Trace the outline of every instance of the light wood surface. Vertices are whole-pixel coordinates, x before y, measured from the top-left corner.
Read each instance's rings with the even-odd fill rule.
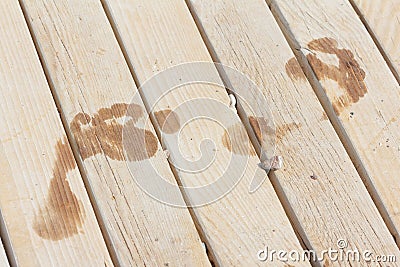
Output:
[[[151,125],[145,125],[145,112],[142,102],[138,98],[132,105],[128,105],[136,91],[136,87],[103,9],[99,1],[27,1],[22,1],[41,55],[68,130],[71,135],[74,148],[79,156],[79,161],[101,222],[115,262],[123,266],[143,266],[147,265],[160,266],[210,266],[209,262],[187,208],[175,208],[164,204],[147,195],[136,183],[136,179],[152,178],[155,174],[154,167],[170,183],[177,184]],[[129,128],[131,146],[124,155],[122,140],[122,129],[123,125]],[[174,194],[183,201],[178,188],[173,192],[159,192]],[[124,160],[127,155],[131,170]],[[143,136],[149,137],[143,144]]]
[[[399,244],[400,214],[400,206],[398,174],[400,167],[399,147],[400,137],[399,111],[400,95],[400,87],[386,64],[384,60],[364,26],[351,6],[347,1],[338,1],[334,2],[328,1],[309,1],[303,4],[299,4],[294,1],[273,1],[272,8],[283,25],[284,30],[295,48],[299,52],[299,56],[319,97],[354,163],[365,182],[367,188],[372,196],[393,236]],[[301,78],[296,81],[302,84]]]
[[[198,224],[216,263],[223,266],[254,265],[267,265],[276,266],[276,262],[260,262],[257,258],[257,252],[266,247],[290,250],[301,250],[299,243],[270,182],[266,180],[256,193],[249,194],[249,185],[253,175],[264,175],[257,165],[259,161],[250,143],[243,126],[233,107],[229,113],[229,98],[214,68],[207,68],[203,70],[216,84],[193,84],[182,86],[178,89],[167,92],[170,84],[186,78],[184,70],[176,72],[151,86],[147,86],[145,81],[157,73],[177,64],[200,61],[212,62],[210,57],[186,5],[184,1],[177,0],[163,1],[128,1],[104,1],[110,16],[120,37],[128,59],[139,84],[143,86],[142,93],[147,106],[155,115],[153,119],[157,122],[157,114],[168,109],[174,109],[181,120],[181,130],[179,138],[180,152],[175,150],[172,141],[164,133],[163,144],[171,152],[170,159],[173,164],[182,156],[194,161],[193,165],[200,167],[203,158],[215,151],[215,159],[209,167],[194,174],[186,171],[192,166],[190,162],[179,166],[182,168],[176,172],[182,184],[186,186],[201,186],[212,182],[223,175],[233,154],[241,154],[242,161],[248,160],[244,170],[232,165],[230,171],[243,172],[243,178],[236,187],[222,198],[205,206],[193,208]],[[204,138],[211,138],[215,147],[200,151],[199,145]],[[190,104],[193,108],[186,109],[182,108],[191,100],[201,98],[208,100],[201,105]],[[212,118],[218,118],[222,125],[197,116],[205,113]],[[196,195],[187,189],[187,199],[193,203],[197,203]],[[231,146],[223,143],[227,131]],[[167,93],[157,104],[156,99],[164,93]],[[191,117],[196,119],[182,126]],[[309,262],[295,263],[307,266]],[[218,186],[211,189],[218,192]],[[158,133],[163,134],[159,126]]]
[[[373,1],[367,0],[350,0],[359,14],[361,15],[369,30],[372,34],[378,44],[383,50],[383,52],[389,62],[389,66],[393,68],[394,75],[400,84],[400,0],[377,0]]]
[[[76,164],[49,88],[22,12],[17,1],[0,1],[0,8],[0,60],[0,171],[0,207],[4,222],[3,231],[7,232],[10,258],[13,264],[17,266],[80,266],[84,265],[113,266],[78,169],[73,168]]]
[[[395,266],[400,257],[400,184],[397,178],[400,167],[400,115],[399,0],[315,0],[305,1],[283,0],[162,0],[55,0],[0,1],[0,172],[0,266],[367,266]],[[381,256],[389,261],[367,262],[361,257],[360,262],[351,259],[335,260],[322,253],[328,249],[339,249],[339,245],[345,245],[344,253],[354,250],[370,253],[372,259]],[[292,253],[284,261],[280,250]],[[309,250],[313,250],[320,259],[311,259]],[[266,173],[271,166],[278,169]]]
[[[319,253],[328,248],[337,249],[337,242],[342,239],[348,242],[349,248],[354,247],[371,250],[376,254],[394,253],[399,254],[396,245],[378,212],[363,183],[329,121],[326,117],[323,109],[296,61],[286,64],[294,56],[269,9],[263,0],[237,1],[223,1],[209,5],[207,1],[189,0],[190,5],[216,59],[224,64],[233,66],[256,82],[268,99],[276,125],[277,155],[281,155],[284,160],[284,168],[271,173],[271,178],[297,230],[300,234],[308,249],[313,249]],[[243,115],[246,120],[252,112],[244,106]],[[258,105],[252,98],[244,99],[252,107]],[[306,81],[300,82],[290,77],[295,74]],[[346,262],[338,262],[337,265],[346,265]],[[328,259],[324,264],[330,267]],[[367,241],[364,236],[369,236]],[[226,79],[230,79],[229,74]]]

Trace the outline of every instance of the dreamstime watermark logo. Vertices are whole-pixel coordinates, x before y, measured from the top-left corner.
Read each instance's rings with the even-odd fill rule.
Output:
[[[185,207],[195,207],[214,202],[229,193],[239,182],[245,173],[253,175],[248,185],[249,193],[255,192],[266,178],[275,150],[275,128],[270,110],[265,95],[247,76],[232,68],[221,64],[208,62],[195,62],[178,65],[158,73],[144,83],[131,101],[131,105],[137,105],[143,98],[150,116],[133,121],[126,116],[123,131],[123,143],[125,154],[133,154],[137,150],[149,149],[152,144],[148,132],[139,136],[132,129],[132,124],[143,129],[151,129],[152,122],[156,127],[169,162],[173,167],[180,180],[179,186],[169,178],[168,172],[158,158],[161,153],[140,161],[127,161],[128,167],[135,181],[147,194],[161,202],[174,206]],[[246,115],[243,121],[247,128],[256,127],[257,138],[261,143],[261,153],[262,167],[248,165],[250,157],[256,156],[245,128],[238,115],[237,110]],[[181,191],[184,191],[190,203],[183,201]],[[230,98],[226,97],[226,89],[230,94]],[[254,170],[249,172],[248,168]]]
[[[352,262],[383,263],[396,262],[397,260],[395,255],[374,255],[374,253],[369,250],[360,251],[357,247],[350,248],[346,239],[338,239],[336,248],[329,248],[318,252],[314,250],[305,250],[301,251],[295,250],[288,251],[284,250],[276,250],[272,249],[267,246],[257,252],[257,259],[263,262],[268,261],[272,262],[276,261],[283,262],[299,262],[303,261],[320,262]]]

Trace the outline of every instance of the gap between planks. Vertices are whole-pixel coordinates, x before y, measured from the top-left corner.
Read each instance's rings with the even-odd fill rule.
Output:
[[[269,7],[292,50],[303,71],[315,92],[319,100],[335,130],[360,176],[362,177],[366,187],[373,200],[389,229],[394,229],[394,224],[384,219],[389,217],[387,210],[383,206],[379,195],[374,186],[372,186],[371,180],[354,147],[349,136],[342,125],[333,108],[322,87],[303,53],[301,52],[300,45],[292,35],[290,29],[286,26],[287,24],[284,20],[284,16],[280,12],[278,8],[272,8],[272,4],[268,4]]]
[[[98,223],[111,259],[114,265],[115,266],[119,266],[116,255],[117,255],[115,249],[112,245],[110,237],[105,229],[105,225],[102,217],[100,214],[99,208],[95,201],[94,195],[88,184],[88,179],[81,162],[79,159],[79,153],[76,147],[73,145],[71,133],[68,129],[67,125],[68,125],[65,115],[62,111],[61,105],[59,100],[55,93],[55,88],[53,83],[50,77],[49,71],[46,65],[43,60],[43,56],[38,47],[38,42],[36,37],[32,29],[32,26],[26,11],[25,5],[22,0],[18,0],[20,6],[26,23],[27,25],[36,50],[42,68],[44,72],[47,83],[49,85],[51,94],[56,105],[58,113],[62,123],[62,126],[66,135],[69,144],[73,153],[74,159],[77,164],[78,170],[81,176],[92,207],[94,211],[96,219]]]
[[[360,178],[342,145],[336,133],[328,122],[321,123],[321,119],[317,124],[318,115],[314,113],[317,109],[322,111],[322,107],[308,83],[302,83],[302,87],[298,85],[290,90],[302,88],[307,94],[313,101],[307,101],[301,97],[298,98],[303,100],[297,106],[310,106],[314,112],[306,115],[313,115],[308,118],[310,131],[315,138],[319,128],[324,124],[325,133],[330,133],[324,137],[329,137],[329,142],[333,142],[332,149],[326,150],[340,152],[339,158],[334,157],[332,162],[335,166],[335,173],[330,173],[327,168],[323,168],[327,171],[328,177],[322,178],[330,178],[327,185],[333,187],[331,191],[324,194],[329,197],[329,204],[332,199],[335,205],[325,204],[330,207],[336,207],[340,210],[334,212],[336,218],[330,218],[334,221],[339,218],[338,225],[332,225],[330,220],[325,223],[334,227],[336,231],[329,231],[332,229],[323,229],[328,233],[335,233],[340,234],[339,237],[347,237],[350,242],[354,242],[357,247],[366,245],[366,240],[361,239],[355,232],[364,231],[365,233],[369,232],[370,235],[374,236],[374,240],[370,239],[366,248],[374,247],[378,250],[382,248],[381,245],[385,245],[385,249],[390,248],[392,249],[396,247],[392,240],[388,230],[371,199],[364,186],[361,182]],[[276,32],[271,30],[271,35],[267,31],[265,12],[263,15],[259,12],[255,12],[258,16],[248,8],[251,6],[256,10],[262,10],[263,6],[261,1],[249,1],[248,5],[236,3],[236,5],[227,3],[220,5],[226,8],[213,9],[205,2],[203,6],[200,1],[192,0],[193,4],[198,12],[202,15],[202,23],[213,42],[217,48],[219,53],[224,60],[224,63],[228,62],[232,64],[241,66],[244,70],[254,71],[251,77],[255,77],[263,79],[268,78],[275,78],[270,76],[270,72],[274,73],[274,70],[268,70],[268,64],[262,62],[261,57],[266,58],[274,58],[273,55],[268,56],[268,51],[265,47],[274,47],[273,43],[277,42],[277,32],[282,33],[276,25]],[[290,55],[293,55],[282,34],[280,46],[285,43],[283,47],[287,47],[287,59],[281,57],[280,68],[285,65],[286,60],[290,58]],[[302,161],[298,168],[303,169],[308,169],[313,166],[308,166],[313,160],[314,150],[312,150],[309,157],[305,158],[306,165]],[[321,235],[314,235],[314,232],[319,233],[325,225],[319,225],[323,227],[312,230],[308,229],[306,238],[309,238],[313,241]],[[303,193],[299,199],[306,199],[306,205],[314,206],[312,210],[318,209],[318,206],[324,206],[325,203],[317,201],[321,205],[315,206],[311,203],[315,200],[309,199],[306,194]],[[285,171],[275,173],[277,175],[271,175],[271,179],[278,184],[282,179],[284,185]],[[253,21],[261,22],[265,27],[253,32],[250,29]],[[271,83],[265,82],[261,84],[272,88],[271,91],[275,91],[279,88],[283,87],[282,83],[273,86],[272,80]],[[327,245],[326,241],[337,241],[337,239],[329,240],[324,239],[322,242],[326,245],[321,247],[321,243],[313,242],[318,249],[326,249]],[[218,14],[218,10],[221,14],[226,10],[225,16],[221,16],[219,21],[212,21],[213,15]],[[241,59],[245,60],[247,56],[256,60],[250,64],[244,63]],[[232,38],[229,42],[229,37],[234,36],[238,38],[236,35],[242,36],[242,41],[236,42]],[[347,208],[352,209],[357,208],[356,217],[351,216],[355,212],[343,211]],[[357,223],[357,215],[368,218],[366,221],[361,219],[360,223]],[[311,190],[310,195],[319,198],[318,192]],[[234,20],[238,21],[233,30],[231,32],[229,25],[234,24]],[[286,188],[285,191],[293,199],[292,192]],[[269,18],[272,24],[277,22],[271,15]],[[257,69],[251,68],[254,66],[255,68],[260,67],[262,75],[258,73]],[[296,112],[301,114],[310,112],[302,108],[302,112]],[[356,186],[357,192],[348,188],[351,186]],[[221,33],[225,30],[225,35],[221,42]],[[297,207],[297,215],[304,207]],[[329,218],[330,214],[321,214],[325,218]],[[299,180],[297,186],[302,185],[304,181]],[[345,193],[345,195],[337,195],[336,191]],[[291,83],[287,78],[288,84],[294,85],[293,78]],[[239,7],[241,7],[241,12],[236,13]],[[317,162],[323,160],[317,156]],[[291,178],[296,181],[295,174]],[[296,207],[296,203],[291,202],[293,206]],[[265,9],[269,11],[268,7],[265,4]],[[250,41],[246,42],[246,35]],[[319,151],[320,147],[317,147],[315,151]],[[363,202],[363,206],[355,206],[358,205]],[[303,226],[307,226],[308,219]],[[251,37],[244,34],[246,31]],[[333,168],[330,163],[327,167]],[[299,169],[297,174],[302,174]],[[243,13],[243,21],[240,19]],[[284,67],[282,73],[286,73]],[[353,228],[353,224],[359,227]],[[285,152],[286,156],[291,154]],[[230,52],[235,49],[237,52]],[[323,164],[320,166],[327,164],[322,161]],[[251,48],[246,50],[244,47]],[[282,108],[286,111],[284,105]],[[320,145],[318,141],[317,144],[312,145]],[[324,196],[321,194],[320,199]],[[243,36],[239,33],[243,32]],[[254,41],[252,44],[250,39]],[[287,95],[289,99],[291,95]],[[373,223],[369,222],[373,219]],[[247,43],[247,46],[242,44]],[[275,59],[274,63],[278,62]],[[302,157],[298,154],[297,157]],[[304,223],[304,218],[301,219]],[[237,54],[241,55],[240,58]],[[355,180],[351,179],[352,176]],[[281,54],[277,52],[275,54]],[[335,193],[329,193],[333,191]],[[305,228],[311,228],[309,226]],[[267,38],[263,36],[268,36]]]
[[[58,115],[54,100],[51,95],[22,11],[17,1],[2,1],[2,37],[7,36],[0,47],[2,60],[1,71],[3,80],[0,94],[5,96],[1,106],[4,115],[0,146],[1,183],[2,223],[3,233],[7,231],[6,245],[11,243],[8,253],[13,255],[8,258],[20,265],[54,264],[63,266],[67,261],[71,264],[90,262],[103,265],[112,265],[109,255],[85,189],[78,172],[74,172],[67,176],[68,169],[76,164],[71,152],[69,144],[63,137],[65,133]],[[66,237],[70,237],[62,242],[54,242]],[[55,147],[49,143],[56,143]],[[52,161],[54,155],[56,162]],[[86,224],[80,224],[84,220]]]
[[[122,162],[109,161],[105,154],[103,155],[107,165],[103,168],[109,175],[103,172],[99,173],[97,169],[90,173],[90,181],[94,195],[101,201],[101,210],[106,218],[108,218],[106,227],[111,227],[104,230],[109,232],[110,237],[115,244],[119,247],[118,256],[118,260],[125,261],[140,263],[146,264],[148,262],[158,262],[163,260],[174,261],[196,261],[208,265],[209,261],[204,252],[199,240],[196,229],[191,225],[194,225],[186,209],[175,209],[172,207],[168,207],[150,198],[146,195],[137,187],[133,186],[129,186],[129,190],[139,190],[132,194],[124,195],[121,191],[118,182],[121,178],[121,183],[130,182],[131,175],[128,175],[128,170],[126,166],[122,167]],[[131,88],[136,89],[133,82],[131,84],[131,78],[126,63],[120,53],[120,48],[117,42],[114,42],[114,35],[109,27],[109,23],[99,2],[93,1],[89,3],[94,4],[93,13],[89,12],[87,9],[83,11],[76,7],[71,6],[66,10],[72,13],[62,14],[57,17],[61,19],[61,24],[57,26],[65,27],[69,26],[69,31],[74,32],[70,24],[62,21],[66,16],[77,15],[81,12],[87,12],[90,20],[94,17],[101,18],[98,22],[102,27],[106,27],[104,34],[111,34],[106,38],[112,37],[110,42],[106,46],[109,53],[103,54],[109,63],[114,62],[110,58],[110,53],[113,53],[113,58],[117,59],[120,67],[114,71],[107,69],[110,73],[112,82],[117,85],[114,94],[107,97],[108,100],[99,97],[98,93],[102,92],[102,89],[108,89],[109,84],[105,83],[94,83],[90,80],[83,78],[84,86],[87,86],[89,90],[84,94],[80,91],[74,92],[83,97],[88,96],[93,97],[99,101],[95,102],[92,98],[90,103],[102,106],[110,104],[105,102],[115,102],[125,101],[132,93]],[[62,42],[55,44],[50,42],[52,49],[57,50],[54,45],[61,50],[65,60],[60,62],[62,67],[71,68],[75,68],[75,63],[69,53],[75,53],[75,55],[81,51],[82,42],[74,43],[78,50],[63,51],[71,44],[71,39],[65,38],[61,38],[57,33],[56,40]],[[51,78],[54,82],[53,89],[56,90],[55,94],[57,99],[63,91],[65,81],[54,79],[58,72],[53,65],[47,64],[52,61],[51,53],[56,51],[43,50],[41,55],[49,70]],[[157,220],[153,217],[159,213],[165,216],[165,222],[172,224],[171,231],[164,231],[160,228],[152,229],[155,231],[147,231],[148,224],[144,224],[144,220],[143,216],[149,216],[152,222]],[[106,190],[120,190],[119,192],[113,192],[117,195],[123,197],[123,199],[113,200],[118,202],[118,208],[116,212],[117,219],[113,213],[114,202],[106,197],[103,193],[103,187],[97,184],[93,185],[97,181],[93,181],[93,177],[101,179],[94,179],[95,180],[106,179],[107,186]],[[42,26],[46,32],[46,26],[50,22],[41,23],[32,21],[32,27],[38,36],[34,36],[38,39],[42,46],[48,43],[47,38],[43,38],[48,34],[50,35],[55,33],[40,32]],[[100,44],[99,39],[101,40],[106,37],[98,32],[94,32],[93,38],[91,40],[95,43],[83,43],[84,46],[89,46],[97,49]],[[30,10],[27,12],[37,16],[45,12],[46,6],[40,8],[27,4]],[[60,98],[59,102],[63,107],[64,114],[70,115],[71,110],[64,106],[69,104],[70,99]],[[75,78],[74,71],[66,81],[71,82],[79,87],[82,84],[75,84],[82,80]],[[98,58],[80,55],[78,58],[84,58],[88,63],[98,62]],[[156,252],[158,252],[157,246],[162,246],[165,250],[163,254],[158,254],[155,256],[154,252],[150,255],[151,250],[157,249]],[[164,155],[157,145],[157,159],[164,163]],[[75,33],[79,35],[83,31],[87,31],[91,24],[81,24],[83,27]],[[86,111],[79,102],[74,104],[79,104],[79,107],[71,108],[75,111]],[[140,209],[140,205],[145,205],[150,209],[144,210],[139,215]],[[163,171],[170,172],[169,166],[165,163],[165,167],[161,166]],[[121,210],[121,206],[130,211],[120,214],[118,210]],[[79,159],[85,167],[88,167],[88,161],[83,162],[84,159]],[[181,242],[173,242],[172,238],[181,238]],[[185,253],[187,257],[178,257],[175,255]],[[135,220],[136,225],[129,224],[130,219]],[[141,201],[136,201],[136,204],[132,203],[137,196]],[[136,207],[139,211],[132,210],[130,204]],[[109,176],[116,180],[107,181]],[[183,249],[172,249],[176,246],[179,246]],[[75,147],[77,145],[74,141],[73,147],[78,151]],[[104,203],[104,201],[111,201],[112,204],[108,203]],[[125,232],[127,227],[132,231]],[[179,221],[183,224],[181,226],[177,225]],[[94,111],[84,106],[90,112]],[[118,227],[121,231],[114,231]],[[146,233],[139,232],[146,229]],[[124,229],[119,228],[121,223]],[[156,235],[157,238],[151,237],[151,235]],[[122,233],[122,237],[116,236]],[[120,74],[120,77],[113,74]],[[37,49],[41,51],[42,47]],[[120,252],[125,250],[126,253]],[[52,9],[55,7],[50,5]],[[51,17],[51,13],[47,14]],[[95,80],[99,80],[98,76]],[[161,237],[159,241],[157,237]],[[95,164],[99,163],[96,160]],[[181,197],[180,192],[178,197]],[[105,193],[112,193],[108,191]],[[168,237],[169,234],[173,236]],[[121,216],[123,217],[121,221]],[[191,249],[189,250],[189,245]]]
[[[122,51],[136,85],[139,89],[140,84],[130,61],[125,47],[122,41],[121,36],[110,13],[111,12],[104,1],[106,0],[101,0],[102,4]],[[292,221],[297,219],[293,216],[293,212],[290,212],[291,208],[288,204],[283,204],[288,202],[286,196],[277,189],[275,183],[272,183],[279,200],[282,204],[285,212],[300,244],[303,249],[309,249],[299,233],[297,228],[293,226],[296,224]],[[190,214],[195,224],[202,241],[206,246],[206,251],[211,263],[216,266],[219,266],[215,253],[210,247],[209,242],[200,224],[198,219],[193,210],[193,208],[189,207]],[[212,49],[210,49],[210,44],[208,40],[204,35],[204,31],[199,27],[196,15],[192,11],[189,0],[185,0],[192,17],[203,40],[211,57],[214,62],[219,62],[218,58]],[[260,157],[259,143],[255,139],[251,138],[250,140],[255,149]],[[170,163],[172,171],[178,184],[182,185],[174,167]],[[139,91],[143,100],[147,110],[149,110],[148,104],[145,97],[143,96],[141,91]],[[181,191],[186,203],[188,203],[188,197],[184,190],[181,189]],[[239,117],[243,124],[243,114],[238,110]],[[251,135],[252,130],[247,127],[245,127],[248,134]],[[160,131],[156,131],[156,132],[159,139],[161,142]],[[154,119],[150,116],[151,122],[155,125]],[[220,69],[216,68],[220,77],[221,77]],[[226,81],[222,80],[222,81],[227,89]],[[164,149],[166,147],[161,143]]]
[[[205,47],[205,51],[207,53],[202,54],[204,51],[203,50],[199,51],[202,52],[201,55],[200,56],[204,58],[207,58],[207,62],[209,59],[209,55]],[[178,2],[177,6],[178,5],[180,9],[178,10],[182,11],[183,7],[179,5],[181,5],[182,4]],[[187,48],[184,46],[178,46],[178,49]],[[298,243],[298,241],[297,238],[293,235],[293,243],[295,239]],[[191,17],[188,9],[187,12],[190,17],[190,19],[193,19],[192,16]],[[193,25],[195,29],[197,29],[194,22],[193,21]],[[115,20],[111,15],[111,21],[114,21]],[[125,45],[121,44],[120,45],[121,47],[125,47],[126,49]],[[281,208],[281,204],[278,199],[277,200]],[[194,45],[193,47],[199,48],[199,47],[199,46]],[[183,3],[185,2],[181,2],[184,4],[186,10],[187,6]],[[187,56],[186,60],[190,60],[189,56],[188,58]],[[131,65],[132,72],[134,72],[134,70]],[[223,95],[227,96],[226,93],[225,91]],[[201,44],[202,45],[204,45],[204,43],[202,41]],[[272,187],[271,190],[272,191],[275,193]],[[186,24],[189,21],[185,21]],[[242,123],[239,119],[240,123],[241,125]],[[284,213],[284,211],[282,208],[282,212]],[[285,216],[285,219],[287,219],[287,216]],[[292,230],[293,232],[293,228],[289,228]],[[129,38],[127,37],[124,35],[125,38]],[[201,37],[199,35],[200,40],[201,40]],[[200,45],[199,41],[198,45]],[[288,224],[289,226],[289,222],[288,220]],[[124,11],[126,9],[125,7]],[[175,32],[174,32],[175,34],[177,33]],[[133,55],[134,54],[130,55],[133,56]],[[200,46],[201,49],[202,47]]]
[[[282,204],[286,215],[287,216],[299,242],[303,249],[307,250],[310,249],[307,240],[302,239],[302,235],[305,236],[304,231],[295,226],[300,224],[295,215],[291,206],[286,196],[281,188],[279,188],[279,184],[272,182],[272,185],[277,195],[279,200]],[[190,0],[184,0],[196,24],[196,26],[202,38],[213,61],[214,62],[222,63],[218,56],[206,34],[202,26],[199,18],[194,11],[194,9]],[[246,126],[246,131],[250,138],[251,143],[255,148],[259,157],[261,156],[260,153],[261,145],[257,140],[254,135],[253,129]],[[241,121],[245,126],[247,120],[248,122],[247,116],[244,110],[238,105],[238,114]],[[272,181],[274,180],[270,177],[276,177],[273,171],[268,172],[268,178]],[[226,80],[221,78],[226,88],[230,88],[229,87]],[[221,70],[217,68],[220,77],[223,77]]]
[[[302,46],[297,40],[280,8],[275,0],[266,0],[267,4],[292,50],[303,71],[312,87],[334,128],[352,162],[359,174],[367,190],[371,197],[398,247],[400,248],[400,242],[394,222],[391,220],[390,215],[377,189],[373,184],[372,179],[361,159],[350,137],[340,119],[337,115],[321,83],[318,79],[308,60],[302,50]],[[388,64],[388,66],[395,77],[397,79],[391,67],[392,65],[385,56],[386,54],[381,49],[379,45],[376,46]],[[379,43],[369,31],[368,27],[362,22],[367,29],[375,44]],[[352,0],[349,0],[352,6]]]
[[[126,62],[129,67],[130,72],[138,89],[140,85],[137,75],[136,75],[132,64],[129,58],[127,51],[117,27],[111,14],[111,12],[105,0],[101,0],[101,2],[106,14],[117,40],[122,51]],[[216,255],[212,249],[210,249],[210,243],[206,236],[205,231],[203,230],[198,218],[195,214],[193,208],[189,207],[188,209],[196,227],[196,229],[202,241],[206,247],[207,256],[209,257],[210,263],[214,266],[219,266]],[[181,186],[182,184],[178,176],[174,167],[169,163],[172,171],[177,183]],[[150,108],[148,103],[141,90],[139,90],[140,95],[143,101],[148,112],[149,112]],[[167,149],[161,140],[161,132],[155,126],[156,130],[157,136],[160,141],[160,143],[163,147],[163,149]],[[183,196],[186,204],[190,204],[189,203],[188,197],[182,188],[180,190]],[[152,116],[149,117],[153,125],[157,125]]]
[[[105,0],[100,0],[101,3],[119,45],[124,57],[125,61],[129,68],[132,77],[137,88],[140,88],[140,84],[137,76],[134,71],[134,69],[128,55],[127,50],[123,42],[120,34],[112,16],[109,8]],[[198,219],[193,210],[194,208],[188,207],[189,212],[192,219],[194,223],[201,240],[206,247],[206,252],[210,262],[214,266],[218,266],[216,256],[211,248],[210,250],[210,245],[200,224]],[[175,169],[169,161],[168,162],[175,179],[177,183],[180,187],[180,191],[184,199],[185,203],[189,206],[189,202],[188,197],[184,190],[181,188],[182,184],[177,174]],[[141,90],[139,90],[140,96],[146,108],[147,112],[149,112],[150,108]],[[157,130],[155,126],[157,138],[165,151],[165,146],[161,140],[161,132]],[[149,116],[150,120],[153,125],[157,125],[153,117]]]
[[[400,84],[400,73],[396,72],[398,71],[395,66],[395,64],[390,58],[389,52],[385,49],[383,44],[379,41],[379,38],[372,28],[373,28],[373,25],[370,25],[365,17],[362,13],[360,9],[357,5],[354,0],[349,0],[350,3],[359,17],[368,32],[376,45],[389,68],[399,84]]]

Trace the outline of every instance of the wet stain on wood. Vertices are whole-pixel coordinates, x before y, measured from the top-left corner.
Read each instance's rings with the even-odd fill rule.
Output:
[[[365,72],[356,60],[353,53],[347,49],[338,48],[338,43],[334,39],[325,37],[325,38],[318,39],[311,41],[308,45],[309,48],[315,51],[336,55],[339,61],[339,66],[330,65],[323,63],[315,54],[308,54],[307,58],[316,75],[319,80],[328,79],[336,81],[340,87],[344,89],[343,94],[333,100],[333,105],[335,112],[339,115],[343,109],[356,102],[368,92],[364,81],[365,77]]]
[[[67,173],[76,167],[76,163],[68,142],[67,138],[65,137],[57,142],[56,147],[56,161],[53,170],[53,177],[50,182],[49,189],[44,207],[41,207],[38,214],[34,217],[33,227],[34,231],[42,238],[55,241],[63,239],[79,233],[81,231],[85,217],[85,212],[81,202],[71,190],[71,188],[67,179]]]
[[[256,155],[255,149],[253,147],[249,139],[246,131],[244,127],[241,123],[237,123],[227,129],[226,129],[222,137],[222,142],[225,148],[226,148],[230,151],[236,154],[244,155],[248,155],[252,156]]]
[[[324,63],[316,54],[311,53],[306,56],[309,63],[318,79],[321,81],[327,79],[335,81],[343,91],[338,94],[331,99],[333,107],[338,116],[344,109],[357,102],[367,93],[367,88],[364,81],[366,76],[365,72],[355,58],[353,53],[349,49],[339,48],[336,39],[325,37],[324,38],[316,39],[308,43],[308,48],[313,51],[319,52],[336,56],[338,60],[338,66]],[[291,58],[286,65],[292,65],[295,63],[289,63],[296,59],[295,58]],[[295,75],[287,73],[294,79],[301,79]],[[286,67],[287,71],[291,70],[296,67]]]
[[[160,127],[160,128],[164,133],[171,134],[175,133],[179,131],[181,126],[180,124],[180,120],[178,114],[173,111],[169,109],[164,109],[166,110],[161,110],[154,113],[156,119]]]
[[[282,140],[283,137],[289,132],[293,130],[301,127],[301,123],[289,123],[278,126],[274,130],[269,124],[265,117],[257,117],[249,116],[249,122],[259,142],[262,143],[263,138],[263,136],[265,141],[266,137],[262,135],[273,136],[275,135],[278,140]]]
[[[292,122],[294,123],[289,123],[278,126],[277,125],[276,131],[276,135],[278,140],[282,140],[286,135],[287,133],[292,131],[293,130],[297,129],[301,127],[301,125],[300,123],[296,123]]]
[[[127,156],[127,160],[132,161],[139,161],[147,159],[153,156],[157,152],[158,146],[158,139],[151,131],[139,128],[134,125],[133,121],[128,121],[124,128],[124,135],[126,136],[124,142],[124,148],[126,152]]]
[[[305,74],[304,74],[302,69],[299,64],[296,58],[294,57],[293,57],[285,64],[285,68],[286,72],[291,79],[294,80],[306,80]]]
[[[143,108],[136,104],[117,103],[108,108],[101,108],[92,117],[85,113],[79,113],[75,116],[70,124],[70,127],[83,160],[88,158],[97,154],[103,154],[112,159],[121,161],[125,159],[123,151],[125,149],[128,159],[132,161],[140,161],[154,156],[158,148],[158,141],[156,136],[150,131],[135,126],[135,124],[144,113]],[[50,183],[45,206],[40,208],[39,213],[34,217],[33,227],[34,231],[42,238],[55,241],[70,237],[71,236],[80,233],[85,219],[85,212],[82,204],[71,190],[70,186],[67,180],[67,173],[76,168],[76,163],[72,152],[66,137],[64,137],[56,143],[56,159],[53,171],[53,177]],[[128,135],[123,142],[123,134]],[[126,121],[125,126],[123,120],[126,115]]]
[[[91,117],[85,113],[78,113],[71,122],[70,127],[76,141],[83,160],[88,158],[97,154],[104,154],[112,159],[121,161],[124,160],[124,149],[128,156],[128,160],[137,161],[147,159],[154,156],[158,148],[158,142],[156,136],[150,131],[135,126],[135,122],[144,114],[142,107],[136,104],[117,103],[108,108],[102,108],[95,114]],[[126,115],[126,125],[122,124],[122,119]],[[123,141],[123,134],[129,136]]]
[[[257,139],[261,144],[263,139],[263,134],[268,136],[275,135],[275,129],[272,128],[269,124],[266,118],[262,117],[259,117],[249,116],[249,122],[256,136]],[[265,138],[264,139],[267,137],[265,136],[264,135]]]

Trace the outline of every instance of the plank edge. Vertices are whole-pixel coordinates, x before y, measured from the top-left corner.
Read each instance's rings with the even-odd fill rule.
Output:
[[[301,46],[297,41],[279,7],[276,5],[274,0],[266,0],[271,11],[285,38],[293,52],[303,71],[306,77],[328,117],[335,131],[357,171],[385,224],[390,233],[393,237],[398,247],[400,248],[400,234],[397,230],[394,223],[379,194],[374,186],[365,166],[352,143],[350,138],[336,114],[332,105],[326,93],[309,63],[305,55],[301,50]]]
[[[75,142],[71,142],[72,138],[72,133],[68,129],[67,125],[68,125],[66,118],[63,112],[59,112],[59,116],[68,142],[71,148],[79,173],[82,178],[83,183],[85,191],[87,194],[92,208],[94,212],[95,218],[100,230],[108,252],[110,256],[112,262],[114,266],[120,266],[117,258],[117,254],[105,227],[105,223],[102,218],[101,213],[96,202],[81,161],[79,155],[78,149]],[[53,82],[50,75],[49,76],[49,71],[43,59],[43,56],[41,51],[36,37],[33,30],[32,31],[32,26],[23,0],[18,0],[19,5],[30,34],[32,40],[41,66],[47,83],[50,89],[51,94],[55,104],[58,111],[62,110],[59,100],[55,91]]]

